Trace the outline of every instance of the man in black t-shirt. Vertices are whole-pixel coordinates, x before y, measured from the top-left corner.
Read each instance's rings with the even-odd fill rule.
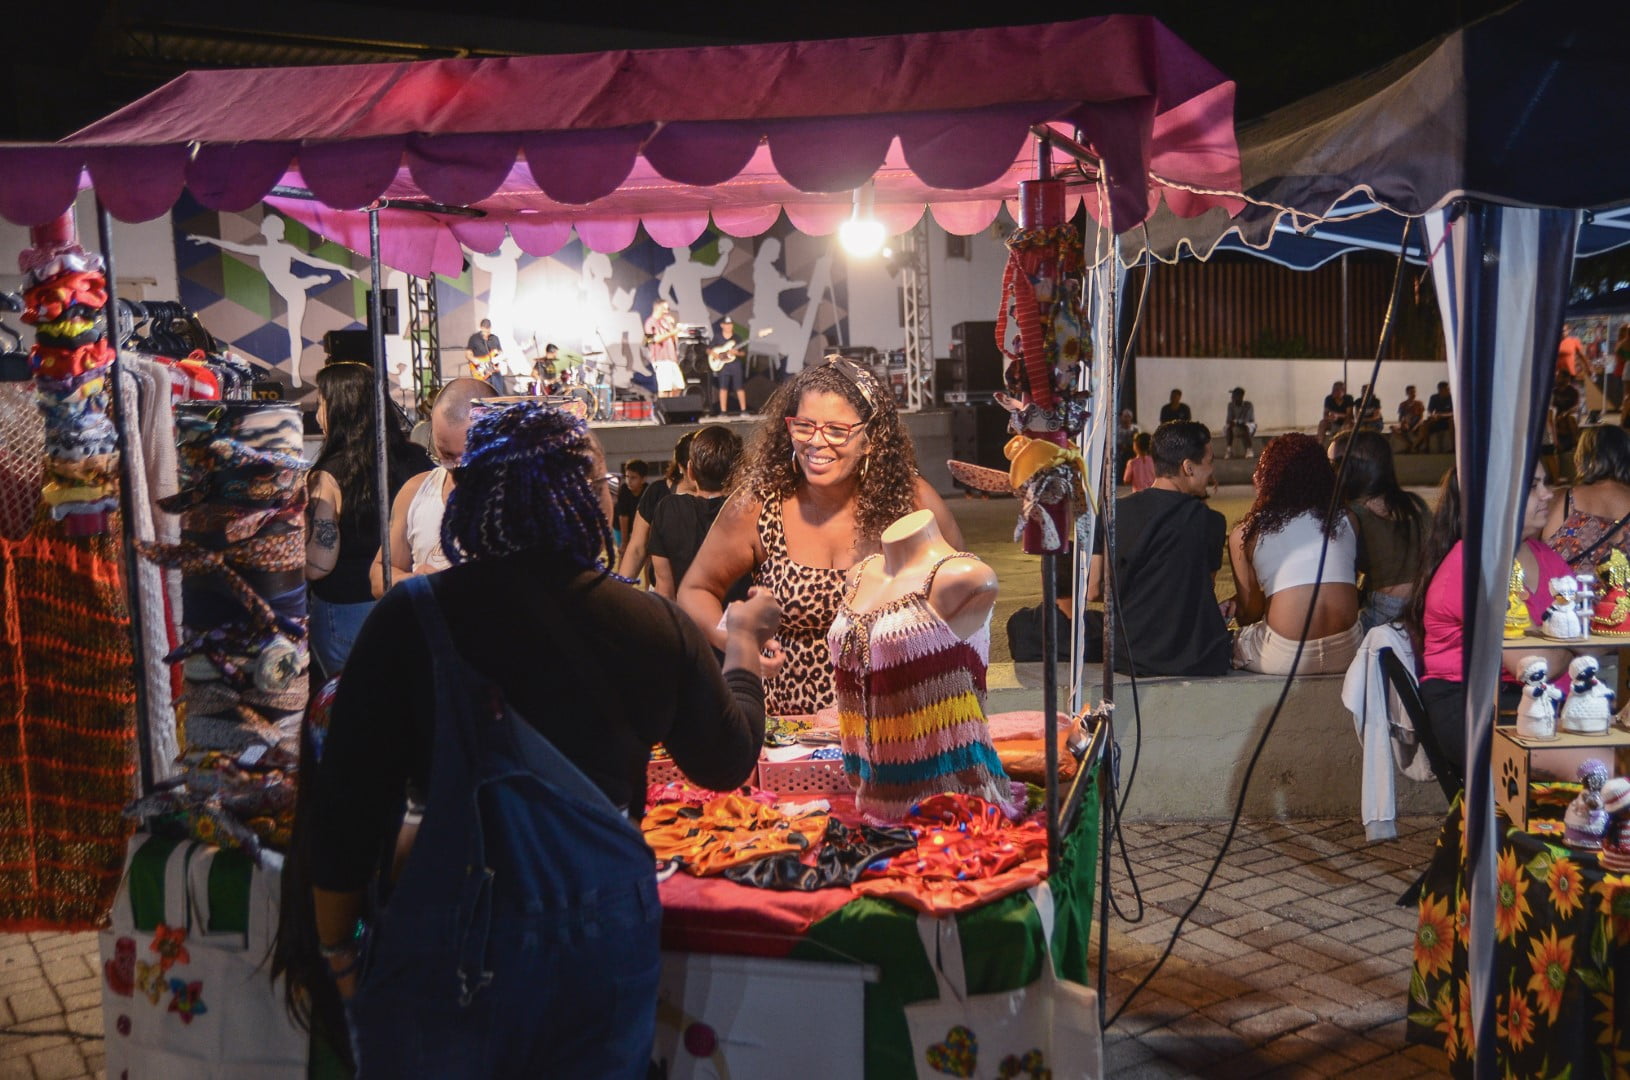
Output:
[[[1413,448],[1417,450],[1426,449],[1431,436],[1440,431],[1453,432],[1453,404],[1449,383],[1443,380],[1437,384],[1437,392],[1429,397],[1424,420],[1417,426]]]
[[[1323,412],[1318,427],[1318,436],[1321,442],[1326,442],[1336,434],[1352,426],[1354,422],[1356,405],[1354,398],[1346,392],[1344,381],[1338,381],[1332,384],[1332,392],[1323,400]]]
[[[1160,425],[1151,438],[1156,477],[1152,487],[1116,501],[1115,606],[1118,616],[1114,632],[1116,670],[1141,676],[1164,675],[1213,676],[1227,674],[1231,665],[1231,640],[1215,592],[1214,576],[1220,568],[1226,541],[1226,519],[1204,503],[1214,478],[1211,433],[1204,423],[1178,421]],[[1087,599],[1104,599],[1104,558],[1101,531],[1090,564]]]
[[[507,382],[502,367],[502,345],[497,335],[491,333],[492,322],[485,318],[480,321],[478,331],[469,338],[464,352],[473,377],[487,381],[496,391],[499,397],[508,394]]]
[[[649,544],[655,591],[670,599],[675,599],[678,588],[724,503],[724,489],[742,451],[742,440],[725,426],[712,425],[699,430],[691,442],[685,474],[697,490],[697,495],[673,494],[657,505],[651,520]],[[750,578],[744,577],[726,595],[726,604],[746,597]]]
[[[1159,412],[1159,423],[1165,423],[1171,421],[1189,421],[1193,419],[1190,407],[1182,401],[1182,390],[1174,388],[1171,392],[1168,404],[1162,406]]]

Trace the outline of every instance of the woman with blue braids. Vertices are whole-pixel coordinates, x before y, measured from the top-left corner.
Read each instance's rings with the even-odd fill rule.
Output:
[[[703,633],[670,602],[620,581],[606,568],[611,508],[603,453],[581,420],[529,401],[477,415],[443,522],[443,548],[453,566],[440,574],[412,578],[382,598],[359,634],[335,700],[322,761],[312,772],[310,867],[320,950],[348,1007],[360,1077],[646,1076],[654,1024],[660,921],[653,856],[638,832],[650,747],[660,740],[686,775],[704,787],[728,790],[749,778],[762,742],[764,723],[760,652],[776,630],[780,611],[766,592],[731,606],[722,672]],[[409,790],[425,799],[424,817],[410,838],[401,822]],[[371,886],[382,899],[361,923],[364,891]]]

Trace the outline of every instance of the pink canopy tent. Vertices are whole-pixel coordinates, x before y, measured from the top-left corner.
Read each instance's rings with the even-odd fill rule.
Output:
[[[1185,217],[1240,203],[1216,193],[1239,190],[1239,165],[1232,120],[1234,85],[1153,18],[1115,16],[1036,26],[794,43],[353,66],[189,73],[58,144],[0,147],[0,216],[33,225],[59,215],[88,181],[114,216],[131,222],[160,216],[187,190],[208,208],[238,212],[264,200],[356,250],[367,250],[366,207],[381,198],[473,208],[480,217],[381,211],[382,260],[412,274],[458,270],[459,246],[495,251],[507,231],[524,251],[541,256],[560,248],[574,229],[587,246],[605,252],[627,246],[642,223],[656,241],[674,247],[694,240],[710,222],[739,237],[762,233],[784,209],[797,229],[828,234],[849,214],[851,190],[872,180],[877,217],[895,233],[911,227],[927,207],[947,231],[969,234],[986,226],[1032,170],[1027,136],[1035,124],[1077,131],[1100,160],[1117,232],[1143,221],[1161,200]],[[276,197],[279,186],[310,192],[312,200]]]

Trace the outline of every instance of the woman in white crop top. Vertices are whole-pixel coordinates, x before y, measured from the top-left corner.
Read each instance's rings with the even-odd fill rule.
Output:
[[[1356,582],[1357,533],[1349,512],[1342,508],[1326,534],[1324,517],[1333,500],[1335,475],[1317,438],[1294,432],[1274,439],[1263,451],[1253,477],[1258,495],[1243,521],[1229,534],[1229,552],[1237,589],[1236,612],[1241,629],[1235,643],[1234,666],[1274,674],[1312,674],[1346,671],[1361,639]],[[1307,634],[1299,662],[1295,658],[1305,625]]]

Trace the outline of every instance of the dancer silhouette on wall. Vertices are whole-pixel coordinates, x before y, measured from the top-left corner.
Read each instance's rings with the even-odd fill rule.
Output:
[[[337,274],[356,279],[358,273],[349,267],[328,261],[298,248],[284,239],[285,223],[281,217],[269,214],[261,221],[260,230],[264,243],[242,244],[215,237],[189,234],[187,239],[196,244],[216,246],[224,251],[254,259],[273,290],[284,300],[287,310],[287,329],[289,340],[289,362],[292,386],[302,386],[301,371],[304,347],[303,328],[308,290],[335,281]],[[298,262],[315,269],[333,272],[312,276],[297,275],[292,268]]]
[[[681,323],[702,326],[711,326],[712,318],[703,296],[702,283],[720,276],[725,270],[734,244],[729,237],[721,237],[718,244],[718,257],[711,266],[694,261],[689,246],[670,249],[675,261],[662,271],[659,277],[657,294],[659,298],[668,300],[676,312]]]
[[[751,349],[755,352],[779,353],[784,359],[783,374],[795,375],[804,367],[817,311],[830,286],[831,251],[824,253],[816,261],[808,288],[805,316],[801,323],[781,307],[780,294],[793,289],[805,287],[807,283],[788,279],[774,265],[781,252],[781,242],[773,237],[760,242],[755,258],[753,277],[753,308],[749,321]]]

